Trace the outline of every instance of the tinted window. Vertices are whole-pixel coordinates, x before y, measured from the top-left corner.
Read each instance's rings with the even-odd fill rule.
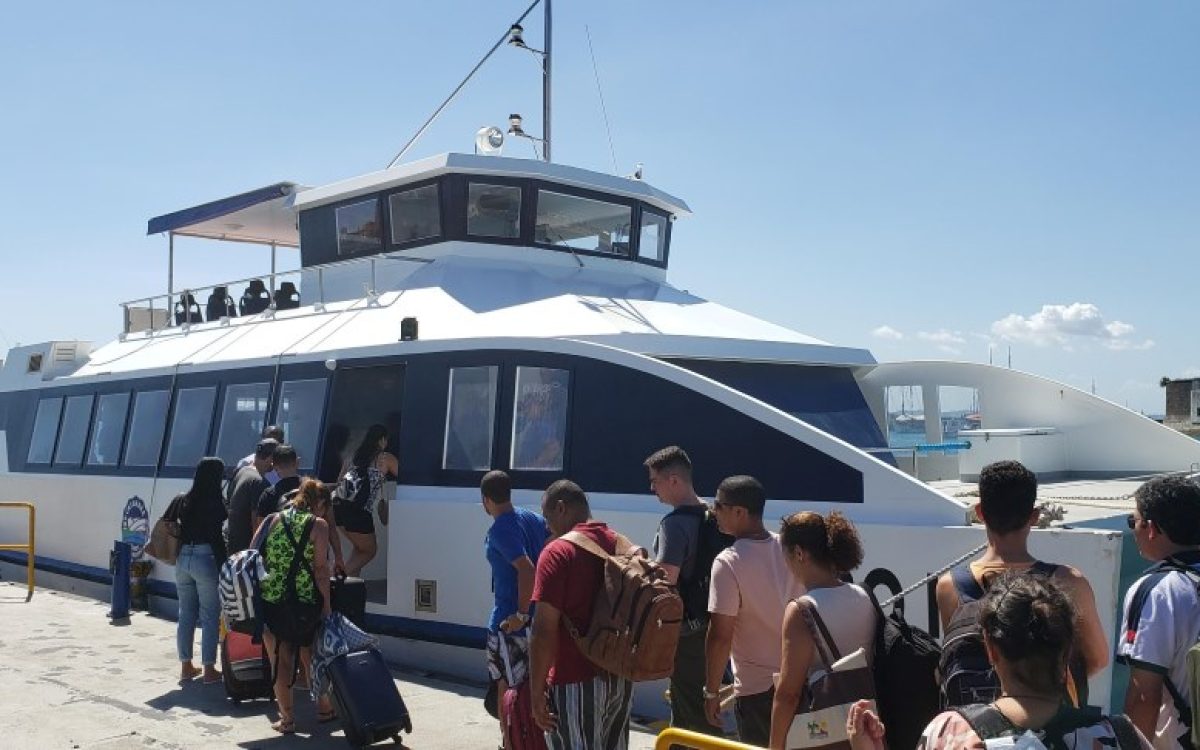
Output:
[[[535,242],[581,250],[628,256],[629,252],[629,239],[632,220],[632,207],[543,190],[538,192],[537,213],[535,224]]]
[[[467,234],[475,236],[510,238],[519,238],[521,198],[521,191],[519,187],[474,183],[470,183],[468,189],[467,224]]]
[[[337,208],[335,212],[338,255],[352,255],[381,250],[382,232],[377,198]]]
[[[393,244],[402,244],[428,238],[437,237],[441,235],[440,207],[438,186],[434,184],[391,195],[389,199],[391,235]]]
[[[485,471],[491,468],[495,410],[497,390],[498,367],[480,367],[456,368],[450,370],[449,390],[443,458],[443,468],[451,469]]]
[[[322,416],[324,410],[326,383],[324,379],[287,381],[282,384],[278,407],[276,411],[276,424],[283,428],[286,440],[297,450],[302,471],[312,469],[316,464],[316,453]]]
[[[667,217],[643,210],[641,222],[641,228],[639,242],[639,257],[662,262],[665,258],[667,227]]]
[[[171,431],[168,443],[165,466],[174,467],[194,467],[206,453],[210,431],[216,391],[215,387],[204,387],[178,390],[171,425]]]
[[[167,419],[169,401],[169,392],[164,390],[139,392],[135,396],[133,414],[124,462],[126,466],[157,466]]]
[[[87,460],[88,465],[114,466],[118,463],[122,441],[125,431],[126,420],[131,394],[125,393],[100,395],[93,426]]]
[[[529,470],[562,470],[563,464],[568,396],[569,374],[566,370],[532,367],[517,367],[515,403],[512,438],[511,468]]]
[[[230,466],[253,451],[261,437],[268,405],[269,383],[229,385],[226,389],[219,431],[216,455]]]
[[[92,406],[95,397],[90,395],[68,397],[62,421],[59,438],[54,457],[54,465],[78,465],[82,462],[84,449],[89,430]]]
[[[31,463],[49,464],[53,455],[57,433],[64,400],[60,397],[42,399],[39,401],[27,461]]]

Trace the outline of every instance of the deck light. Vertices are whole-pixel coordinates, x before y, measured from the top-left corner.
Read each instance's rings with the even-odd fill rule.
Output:
[[[478,129],[475,141],[476,153],[487,155],[500,155],[504,140],[504,133],[498,128],[494,126],[489,126]]]
[[[416,317],[404,317],[401,322],[401,341],[413,341],[418,339],[418,322]]]
[[[526,47],[525,43],[523,39],[523,27],[519,24],[513,24],[510,28],[510,37],[508,41],[509,44],[518,47]]]
[[[526,135],[522,128],[522,116],[519,114],[510,114],[509,120],[510,126],[507,134],[519,137],[525,137]]]

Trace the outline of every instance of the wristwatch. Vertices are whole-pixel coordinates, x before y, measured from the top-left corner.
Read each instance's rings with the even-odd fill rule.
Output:
[[[715,692],[710,692],[706,685],[702,689],[703,700],[711,700],[716,699],[720,697],[719,691]]]
[[[528,613],[517,612],[513,614],[520,620],[522,626],[529,624],[531,618]]]

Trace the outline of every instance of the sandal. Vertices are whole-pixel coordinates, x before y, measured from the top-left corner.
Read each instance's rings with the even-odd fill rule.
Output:
[[[271,724],[271,728],[275,731],[281,734],[295,734],[295,727],[294,718],[281,716],[279,720]]]
[[[328,723],[336,720],[338,717],[336,710],[332,708],[326,711],[317,711],[317,721],[321,724]]]

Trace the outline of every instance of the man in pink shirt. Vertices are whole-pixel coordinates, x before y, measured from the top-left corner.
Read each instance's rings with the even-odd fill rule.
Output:
[[[774,688],[772,675],[779,671],[781,659],[780,647],[785,609],[788,602],[804,593],[796,578],[791,575],[777,534],[765,529],[762,518],[766,499],[762,485],[751,476],[736,476],[725,479],[718,488],[713,508],[721,531],[734,536],[736,541],[715,558],[712,568],[709,604],[710,618],[705,645],[706,679],[703,694],[706,714],[710,723],[719,726],[720,701],[718,693],[727,662],[732,661],[734,679],[735,713],[739,741],[760,747],[768,745]]]

